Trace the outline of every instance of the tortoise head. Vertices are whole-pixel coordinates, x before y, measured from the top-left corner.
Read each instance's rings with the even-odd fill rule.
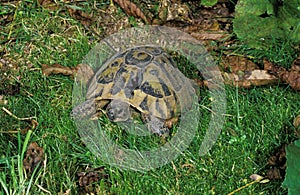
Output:
[[[130,109],[130,105],[122,100],[115,99],[111,101],[111,102],[107,107],[107,112],[108,118],[112,121],[116,122],[125,121],[129,120],[131,116]]]

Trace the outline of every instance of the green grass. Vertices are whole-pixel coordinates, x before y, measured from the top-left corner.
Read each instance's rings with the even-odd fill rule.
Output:
[[[86,147],[78,134],[74,122],[70,117],[72,106],[72,95],[73,79],[63,75],[43,76],[40,68],[42,64],[49,64],[56,63],[66,66],[74,66],[81,62],[82,58],[96,42],[98,38],[93,36],[77,21],[64,12],[65,8],[60,12],[47,10],[29,2],[20,3],[14,21],[1,28],[0,35],[1,39],[0,52],[20,69],[11,74],[7,82],[20,82],[20,93],[13,96],[3,96],[9,104],[0,106],[6,108],[19,117],[25,117],[36,116],[39,124],[30,136],[2,132],[12,130],[23,129],[27,126],[26,122],[17,120],[0,110],[0,117],[0,174],[0,194],[6,194],[4,186],[9,190],[24,194],[28,188],[31,194],[63,193],[70,189],[72,195],[83,189],[78,186],[77,172],[92,168],[105,166],[105,171],[108,176],[108,181],[102,180],[97,183],[96,187],[99,194],[134,194],[138,193],[155,194],[225,194],[245,185],[250,182],[249,176],[254,173],[265,175],[267,166],[267,159],[276,147],[295,139],[295,129],[292,124],[293,118],[300,114],[300,94],[285,86],[268,86],[259,88],[243,89],[226,86],[227,106],[226,121],[218,140],[211,151],[206,156],[199,156],[199,149],[210,119],[210,113],[207,109],[210,105],[209,96],[202,97],[201,110],[201,123],[196,136],[189,147],[177,159],[162,167],[144,173],[118,169],[96,158]],[[21,158],[27,145],[27,138],[29,142],[37,142],[45,151],[45,166],[31,178],[26,178],[22,171]],[[254,184],[242,190],[239,194],[286,194],[287,190],[281,187],[281,181],[272,181],[265,184]],[[271,61],[279,61],[274,58],[278,53],[276,49],[264,56],[269,56]],[[15,13],[14,7],[7,5],[2,5],[8,13]],[[290,61],[290,56],[285,57],[285,53],[282,58],[283,63]],[[245,52],[247,48],[238,48],[238,52]],[[90,10],[89,4],[84,4],[84,9]],[[126,140],[134,146],[136,140]],[[262,57],[257,53],[250,53],[256,57]],[[10,32],[10,27],[13,23],[14,29]],[[11,33],[11,40],[6,40]],[[115,132],[120,137],[121,132]]]
[[[263,59],[266,59],[275,64],[283,67],[289,69],[292,63],[297,56],[297,53],[296,46],[291,43],[292,42],[281,40],[272,40],[272,44],[273,46],[267,49],[267,51],[263,49],[257,49],[249,48],[248,44],[243,43],[237,44],[229,48],[230,51],[227,53],[228,48],[224,47],[225,46],[220,46],[224,53],[231,55],[241,55],[253,60],[256,63],[262,68],[263,68]]]

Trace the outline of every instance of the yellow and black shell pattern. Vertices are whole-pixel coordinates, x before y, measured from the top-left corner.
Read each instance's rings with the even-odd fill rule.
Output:
[[[97,102],[101,105],[101,101],[104,101],[117,99],[125,102],[142,113],[148,115],[152,115],[158,118],[165,119],[170,119],[179,115],[182,108],[189,109],[192,103],[192,97],[193,91],[189,90],[191,89],[189,81],[177,68],[171,57],[163,50],[159,47],[149,46],[142,46],[131,48],[121,53],[116,54],[111,58],[95,73],[94,77],[90,82],[87,92],[87,99]]]

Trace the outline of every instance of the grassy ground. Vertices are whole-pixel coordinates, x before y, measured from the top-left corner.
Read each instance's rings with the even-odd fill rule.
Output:
[[[82,58],[99,38],[93,36],[77,21],[63,12],[49,11],[28,1],[19,3],[17,8],[9,4],[0,6],[2,16],[10,12],[15,18],[7,26],[3,21],[0,27],[0,50],[2,57],[11,61],[12,67],[2,67],[9,75],[9,79],[2,81],[8,76],[3,73],[0,77],[2,90],[8,86],[20,84],[20,92],[13,95],[5,95],[3,99],[8,101],[6,105],[1,105],[19,117],[26,117],[35,116],[39,124],[32,134],[5,133],[5,131],[24,129],[27,124],[23,121],[18,120],[1,110],[0,115],[0,179],[0,194],[17,192],[22,193],[28,190],[30,194],[51,194],[64,193],[70,190],[70,194],[76,194],[79,190],[77,172],[90,168],[104,167],[109,179],[102,179],[94,186],[99,194],[134,194],[138,193],[157,194],[225,194],[245,185],[250,182],[249,176],[255,172],[263,176],[266,172],[268,158],[277,147],[294,139],[295,133],[292,123],[293,118],[300,113],[300,95],[286,86],[278,86],[244,89],[226,86],[227,104],[226,122],[219,138],[210,153],[204,156],[199,156],[198,151],[210,118],[209,112],[205,107],[201,107],[202,116],[199,131],[188,149],[174,161],[160,168],[144,173],[120,170],[110,166],[95,157],[83,144],[70,117],[70,112],[72,108],[72,91],[73,79],[62,75],[42,76],[41,65],[57,63],[66,66],[74,66],[80,63]],[[21,170],[22,148],[26,148],[28,142],[35,142],[44,148],[45,158],[45,166],[37,173],[27,178]],[[265,184],[254,184],[242,190],[239,194],[286,194],[287,190],[281,187],[281,181],[272,181]],[[264,55],[283,63],[290,62],[290,57],[283,54],[281,60],[274,58],[278,56],[278,49]],[[209,105],[209,97],[204,96],[203,105]],[[261,57],[261,53],[250,53],[255,57]],[[238,52],[245,51],[241,47]]]

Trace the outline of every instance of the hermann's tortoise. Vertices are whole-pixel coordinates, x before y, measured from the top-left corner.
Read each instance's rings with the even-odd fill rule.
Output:
[[[86,101],[80,104],[73,109],[73,115],[76,117],[84,117],[92,115],[101,110],[106,109],[108,118],[112,121],[116,122],[125,121],[131,121],[133,110],[140,112],[143,120],[147,125],[148,129],[153,133],[160,135],[168,133],[167,122],[177,117],[185,111],[191,108],[195,92],[191,84],[190,80],[185,77],[176,67],[171,57],[159,47],[149,46],[134,47],[118,53],[108,60],[95,74],[89,84],[86,96]]]

